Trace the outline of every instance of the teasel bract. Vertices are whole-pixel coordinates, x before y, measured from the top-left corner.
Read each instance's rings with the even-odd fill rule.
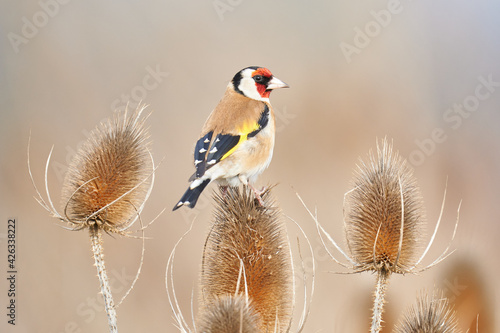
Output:
[[[37,194],[37,201],[53,216],[68,224],[70,230],[88,229],[91,241],[91,246],[106,310],[110,332],[117,332],[116,311],[105,267],[102,243],[102,232],[127,235],[128,230],[138,218],[151,192],[154,181],[154,162],[150,149],[149,135],[145,126],[146,116],[142,116],[145,106],[139,108],[129,116],[126,111],[122,113],[116,112],[112,118],[102,123],[91,132],[88,139],[77,152],[69,166],[63,185],[62,196],[62,214],[57,211],[53,203],[48,189],[47,176],[52,150],[47,161],[45,173],[45,185],[47,198],[45,200],[34,182],[30,166],[28,145],[28,165],[29,173]]]
[[[243,307],[242,313],[255,313],[257,318],[258,332],[284,332],[289,328],[292,316],[292,265],[289,246],[281,211],[271,198],[269,190],[263,193],[262,198],[265,204],[262,206],[254,197],[249,188],[245,187],[241,191],[237,188],[224,189],[215,196],[216,205],[213,224],[206,241],[203,257],[201,278],[200,321],[205,323],[213,318],[214,308],[223,304],[221,300],[236,295],[246,301],[243,305],[233,302],[237,306],[234,312]]]
[[[203,310],[202,315],[199,320],[199,332],[210,333],[232,333],[236,332],[241,333],[252,333],[259,332],[259,328],[260,322],[259,317],[254,308],[247,298],[241,295],[228,295],[216,298]]]
[[[153,164],[150,149],[149,135],[144,125],[146,117],[141,117],[144,108],[140,108],[130,116],[125,113],[115,113],[112,119],[102,123],[91,132],[90,136],[73,158],[65,178],[62,195],[62,200],[64,208],[64,217],[76,230],[94,226],[104,231],[112,233],[122,233],[135,222],[149,194],[152,182],[152,168]]]
[[[385,140],[378,145],[376,154],[371,152],[367,162],[361,161],[357,168],[351,190],[346,196],[345,228],[347,244],[355,264],[354,269],[358,271],[376,271],[384,274],[399,273],[408,273],[418,260],[417,253],[420,247],[418,242],[422,239],[424,216],[422,199],[411,167],[396,153],[392,150],[392,146]]]
[[[458,328],[458,322],[455,313],[449,303],[449,299],[445,298],[442,292],[435,290],[431,296],[423,291],[417,299],[417,302],[405,312],[404,316],[396,326],[394,332],[397,333],[457,333],[461,332]]]
[[[377,282],[375,291],[371,332],[377,332],[381,331],[382,316],[389,276],[393,273],[403,274],[409,272],[416,265],[418,258],[416,254],[419,248],[419,242],[422,238],[422,226],[424,219],[422,199],[414,177],[413,172],[404,159],[394,152],[388,141],[384,139],[381,143],[377,143],[377,153],[370,152],[368,161],[361,161],[357,168],[353,183],[352,190],[346,194],[345,203],[345,229],[347,245],[356,271],[372,271],[377,273]]]

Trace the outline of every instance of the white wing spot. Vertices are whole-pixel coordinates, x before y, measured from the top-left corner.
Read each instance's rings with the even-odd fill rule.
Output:
[[[217,162],[215,161],[217,160],[213,159],[208,162],[206,163],[209,165],[215,164]]]
[[[208,138],[204,140],[204,143],[209,143],[210,141]]]
[[[210,151],[209,153],[212,154],[218,151],[217,147],[215,147],[211,150]]]
[[[199,151],[199,153],[203,153],[207,151],[205,148],[201,148]]]
[[[194,165],[195,163],[195,166],[202,162],[202,160],[195,160]]]

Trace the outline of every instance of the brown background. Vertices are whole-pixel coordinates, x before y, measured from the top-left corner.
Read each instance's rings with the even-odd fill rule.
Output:
[[[359,156],[365,157],[377,139],[387,136],[404,157],[416,157],[417,142],[427,142],[435,129],[442,129],[441,140],[415,169],[425,202],[430,232],[438,216],[447,176],[448,193],[442,227],[425,263],[429,263],[443,251],[453,230],[457,206],[463,200],[454,256],[420,275],[393,276],[388,295],[387,324],[390,328],[403,309],[413,302],[418,290],[442,287],[460,304],[460,321],[465,331],[480,311],[480,332],[493,332],[492,324],[499,321],[498,278],[499,274],[500,188],[500,86],[458,125],[443,118],[448,109],[474,95],[479,76],[500,82],[499,6],[497,1],[400,1],[399,11],[378,31],[372,11],[388,10],[388,2],[236,1],[191,1],[73,1],[51,7],[49,17],[38,2],[3,1],[0,7],[0,150],[1,162],[0,209],[1,213],[0,242],[0,332],[104,332],[107,328],[104,312],[91,304],[100,298],[86,232],[67,232],[35,202],[26,167],[26,150],[30,129],[32,134],[31,161],[37,183],[42,189],[44,163],[51,146],[55,145],[48,183],[58,206],[63,172],[72,155],[99,121],[111,115],[113,107],[124,107],[121,95],[130,95],[131,105],[142,98],[153,112],[149,121],[155,159],[160,162],[155,187],[142,216],[148,222],[166,206],[167,210],[150,228],[141,279],[118,311],[120,332],[176,331],[165,291],[165,266],[171,249],[196,216],[192,231],[178,247],[175,270],[176,291],[185,316],[189,319],[191,290],[197,286],[202,247],[211,215],[210,187],[195,211],[169,211],[187,187],[187,179],[192,172],[192,148],[203,122],[222,95],[228,80],[241,68],[252,65],[265,66],[292,88],[274,92],[271,100],[278,114],[278,132],[273,162],[259,180],[260,185],[279,183],[274,193],[286,214],[299,222],[311,239],[317,262],[316,290],[305,332],[367,332],[368,308],[375,278],[369,274],[335,275],[328,272],[342,270],[325,257],[312,222],[294,194],[297,190],[311,208],[317,207],[321,223],[342,244],[342,201]],[[140,240],[105,236],[104,244],[108,268],[118,300],[140,262]],[[17,326],[6,326],[6,218],[18,218],[17,240],[18,270]],[[354,44],[356,29],[373,28],[369,44],[347,61],[339,44]],[[36,19],[40,27],[16,49],[9,40],[9,32],[22,36],[23,25]],[[231,10],[219,16],[213,3],[229,3]],[[145,82],[149,70],[169,74]],[[287,219],[292,245],[299,232]],[[304,253],[307,268],[312,255]]]

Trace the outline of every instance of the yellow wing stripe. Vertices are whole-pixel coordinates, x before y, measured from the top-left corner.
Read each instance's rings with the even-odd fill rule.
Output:
[[[254,122],[251,126],[249,123],[245,123],[239,130],[240,134],[240,138],[237,144],[232,148],[225,154],[223,156],[220,160],[221,161],[232,154],[241,144],[247,140],[247,138],[248,134],[254,131],[259,129],[259,124]]]
[[[225,154],[223,156],[220,160],[221,161],[223,160],[234,152],[243,142],[247,140],[247,134],[243,135],[240,135],[240,138],[237,144],[232,148]]]

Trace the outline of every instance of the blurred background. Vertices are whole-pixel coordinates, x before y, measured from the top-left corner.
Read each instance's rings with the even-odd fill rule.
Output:
[[[71,158],[97,124],[128,104],[133,109],[142,100],[152,112],[149,122],[155,159],[162,162],[157,171],[155,187],[141,217],[149,222],[166,206],[166,211],[148,230],[143,270],[137,285],[117,311],[120,332],[177,331],[165,290],[165,269],[170,251],[194,220],[193,229],[177,248],[174,273],[176,293],[185,316],[189,319],[192,289],[196,300],[202,249],[212,214],[211,185],[194,210],[170,211],[188,185],[187,180],[192,173],[192,149],[205,119],[221,97],[228,82],[239,69],[252,65],[265,66],[292,88],[274,92],[271,97],[278,127],[273,162],[259,180],[259,185],[280,183],[273,192],[285,214],[300,223],[311,241],[316,263],[316,290],[304,332],[365,332],[369,326],[370,305],[375,279],[371,274],[337,275],[342,269],[328,258],[315,231],[315,225],[295,195],[297,191],[311,209],[317,208],[320,222],[337,241],[344,245],[342,222],[343,194],[349,190],[355,164],[375,147],[377,137],[393,140],[394,148],[413,165],[425,203],[428,240],[438,217],[447,180],[447,195],[442,225],[424,265],[432,262],[446,247],[454,228],[458,205],[462,201],[454,254],[439,265],[417,275],[393,276],[389,287],[385,319],[388,332],[421,290],[443,289],[457,309],[462,330],[474,327],[479,313],[479,332],[493,332],[499,327],[500,223],[500,61],[500,2],[492,0],[476,1],[271,1],[215,0],[193,2],[171,1],[70,1],[66,0],[10,1],[0,3],[0,178],[0,269],[1,332],[103,332],[108,330],[86,232],[67,232],[36,203],[27,168],[27,145],[31,130],[31,165],[36,183],[43,189],[45,161],[53,144],[54,150],[47,180],[54,201],[58,206],[64,173]],[[125,293],[140,263],[141,240],[116,236],[103,237],[108,270],[116,301]],[[7,219],[17,218],[17,314],[15,328],[7,324]],[[288,232],[296,253],[296,237],[300,238],[306,270],[310,275],[312,258],[297,227],[287,219]]]

